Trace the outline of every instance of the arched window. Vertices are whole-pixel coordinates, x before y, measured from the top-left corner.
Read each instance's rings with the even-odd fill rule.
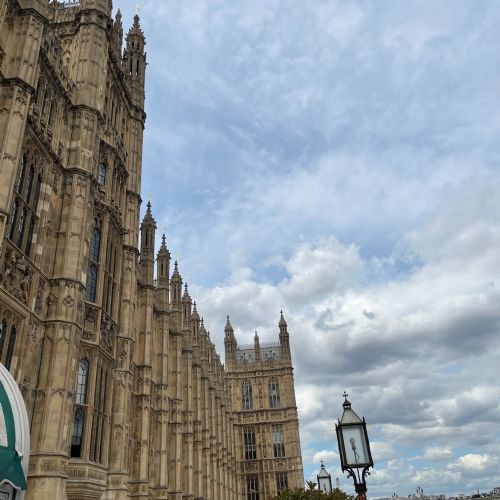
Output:
[[[14,351],[15,343],[17,335],[17,330],[14,324],[11,328],[8,344],[6,356],[4,364],[8,371],[9,369],[10,371],[12,359]]]
[[[89,363],[88,359],[84,358],[80,362],[77,378],[76,403],[76,404],[81,405],[86,405],[87,391],[88,380],[89,368]]]
[[[94,227],[92,234],[91,242],[90,247],[90,254],[89,258],[91,262],[98,263],[99,261],[100,248],[101,232],[98,227]]]
[[[105,186],[106,180],[107,169],[105,163],[101,162],[98,167],[98,184],[103,187]]]
[[[82,408],[78,408],[75,412],[71,446],[71,457],[77,458],[81,457],[82,446],[84,426],[85,420],[85,412]]]
[[[9,238],[22,252],[29,256],[31,251],[31,247],[33,236],[37,226],[38,217],[36,211],[41,193],[42,174],[41,173],[41,162],[37,159],[39,154],[35,151],[29,151],[22,156],[19,168],[19,176],[15,191],[14,201],[10,219]]]
[[[273,427],[272,432],[273,452],[274,458],[284,458],[285,456],[284,433],[282,425],[278,425]]]
[[[272,409],[280,408],[281,404],[280,403],[280,395],[279,384],[277,380],[275,379],[271,379],[269,383],[269,407]]]
[[[248,381],[244,381],[242,385],[241,393],[242,395],[242,410],[245,411],[253,410],[252,384]]]
[[[256,460],[256,441],[255,430],[252,428],[245,428],[243,432],[244,442],[244,448],[245,460]]]

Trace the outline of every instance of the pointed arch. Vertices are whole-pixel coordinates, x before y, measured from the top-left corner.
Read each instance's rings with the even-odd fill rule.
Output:
[[[272,409],[277,409],[281,407],[280,394],[279,381],[275,378],[271,378],[269,382],[269,407]]]
[[[249,411],[253,409],[253,403],[252,386],[250,381],[246,380],[242,383],[241,391],[242,403],[242,410],[245,411]]]

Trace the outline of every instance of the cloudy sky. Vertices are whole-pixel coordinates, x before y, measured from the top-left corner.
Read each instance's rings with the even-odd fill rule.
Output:
[[[284,309],[293,343],[305,478],[314,477],[321,458],[346,491],[353,487],[340,471],[333,422],[340,416],[343,390],[348,390],[354,409],[367,418],[376,467],[368,485],[371,496],[408,495],[421,485],[426,493],[468,494],[500,485],[500,218],[500,1],[454,1],[218,0],[147,0],[142,3],[141,23],[147,37],[148,66],[143,198],[149,191],[159,229],[166,227],[168,244],[222,354],[224,317],[229,313],[241,343],[250,342],[256,328],[264,341],[276,340],[280,306]],[[126,22],[134,15],[135,1],[118,0]]]

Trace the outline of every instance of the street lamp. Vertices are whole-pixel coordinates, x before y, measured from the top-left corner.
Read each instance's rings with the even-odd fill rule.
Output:
[[[351,408],[351,403],[347,400],[348,394],[344,392],[343,414],[336,427],[337,436],[342,472],[348,471],[348,477],[353,477],[355,489],[359,500],[365,500],[367,491],[365,477],[369,474],[369,468],[374,466],[370,449],[365,419],[361,419]]]
[[[329,493],[332,491],[332,487],[331,476],[326,470],[322,459],[321,461],[321,466],[319,474],[317,475],[318,487],[319,490],[325,493]]]

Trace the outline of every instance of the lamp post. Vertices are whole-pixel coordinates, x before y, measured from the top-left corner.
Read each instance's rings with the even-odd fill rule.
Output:
[[[365,419],[361,419],[351,408],[351,403],[347,400],[348,394],[344,391],[343,415],[336,425],[336,429],[342,472],[348,471],[348,477],[352,477],[354,481],[355,490],[358,496],[358,500],[365,500],[367,491],[366,484],[366,475],[370,475],[369,468],[374,466],[371,454]]]
[[[321,461],[321,466],[319,474],[317,475],[318,489],[323,492],[326,493],[330,493],[332,490],[332,485],[331,476],[326,470],[322,459]]]

